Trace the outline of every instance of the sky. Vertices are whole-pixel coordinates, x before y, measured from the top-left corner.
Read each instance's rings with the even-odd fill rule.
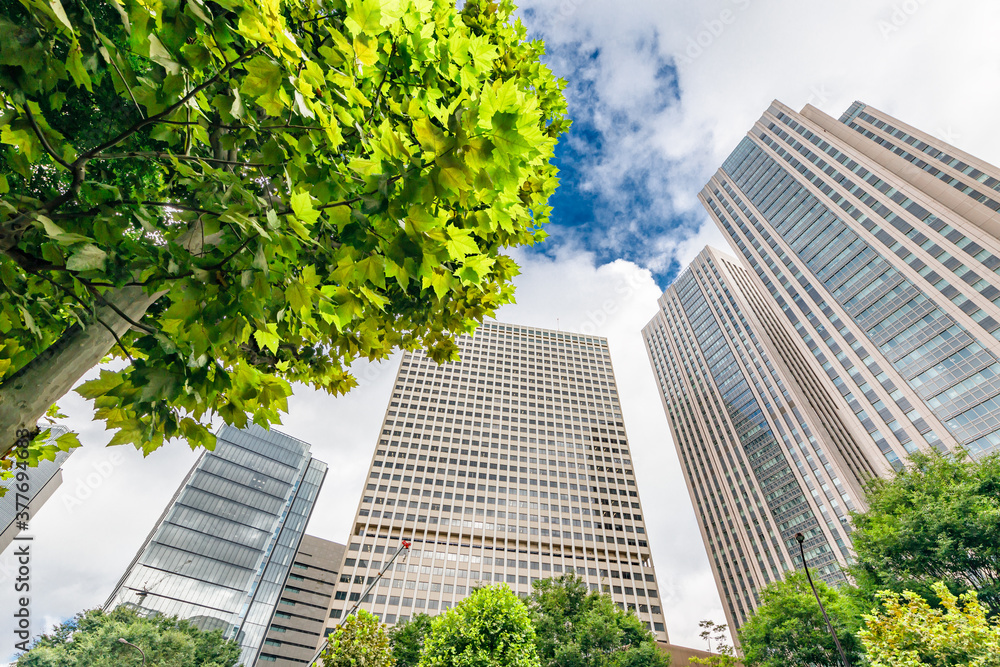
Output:
[[[695,199],[699,190],[774,98],[796,109],[810,103],[836,118],[857,98],[991,162],[1000,165],[1000,135],[994,127],[1000,103],[999,3],[982,0],[828,0],[824,2],[795,0],[528,0],[518,11],[531,35],[547,42],[546,62],[569,83],[566,92],[574,125],[557,150],[563,183],[551,202],[555,209],[549,239],[539,247],[514,251],[523,271],[517,279],[517,303],[500,309],[498,320],[608,337],[668,628],[672,642],[703,649],[698,620],[725,620],[639,332],[656,311],[656,297],[706,244],[728,247]],[[31,521],[34,536],[32,628],[37,634],[80,611],[104,603],[198,454],[181,442],[168,445],[145,458],[132,449],[104,447],[112,435],[91,421],[92,407],[72,393],[60,403],[85,445],[66,462],[62,487]],[[335,398],[297,386],[281,431],[314,444],[314,455],[332,465],[307,531],[322,538],[346,541],[398,365],[397,356],[381,364],[357,366],[361,384],[347,396]],[[13,614],[11,552],[0,557],[0,620]],[[0,661],[14,643],[9,622],[0,622]]]

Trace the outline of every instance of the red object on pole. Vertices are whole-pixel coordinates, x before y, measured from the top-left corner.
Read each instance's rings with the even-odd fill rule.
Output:
[[[368,586],[348,613],[338,622],[338,626],[346,620],[345,619],[355,613],[365,599],[375,587],[378,582],[391,567],[401,553],[408,553],[411,545],[411,541],[401,540],[401,545],[389,561],[385,563],[380,571],[370,582]],[[311,667],[319,660],[326,648],[325,641],[323,647],[318,650],[309,664]]]

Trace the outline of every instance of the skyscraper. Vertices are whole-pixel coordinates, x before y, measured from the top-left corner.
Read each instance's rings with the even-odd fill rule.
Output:
[[[860,485],[871,475],[890,476],[912,451],[964,449],[977,457],[996,450],[1000,439],[1000,213],[1000,170],[861,103],[854,103],[838,122],[809,105],[799,114],[775,101],[698,196],[741,258],[739,262],[706,250],[661,298],[661,311],[644,331],[674,437],[731,624],[738,627],[766,576],[763,526],[776,524],[780,538],[771,551],[798,564],[786,512],[810,510],[823,534],[807,532],[807,564],[835,582],[833,555],[842,563],[850,527],[828,519],[846,509],[866,507]],[[801,498],[791,505],[784,502],[786,492]]]
[[[304,535],[296,553],[269,626],[257,664],[278,667],[297,667],[310,660],[326,639],[324,632],[328,610],[338,579],[338,568],[342,561],[345,545],[308,535]]]
[[[859,444],[858,429],[841,421],[830,395],[811,373],[803,354],[755,286],[750,273],[735,259],[707,247],[661,296],[658,313],[642,332],[661,394],[675,444],[730,627],[738,628],[757,605],[759,590],[802,564],[795,533],[804,533],[806,558],[823,579],[833,584],[846,581],[840,569],[849,559],[847,512],[855,509],[861,481],[855,466],[872,475]]]
[[[4,552],[21,530],[21,523],[17,518],[20,513],[27,511],[29,517],[33,518],[38,509],[49,499],[62,482],[62,465],[73,451],[59,451],[53,460],[41,460],[36,467],[29,468],[25,471],[27,480],[20,482],[14,477],[0,484],[8,490],[0,499],[0,553]],[[49,440],[54,440],[69,431],[65,426],[50,426]],[[15,489],[18,484],[27,484],[28,492],[20,492]]]
[[[461,362],[439,365],[418,352],[404,354],[356,516],[329,617],[332,628],[356,602],[367,584],[404,539],[413,543],[406,561],[397,563],[362,606],[392,625],[420,612],[436,614],[463,599],[474,585],[506,582],[518,594],[529,594],[532,580],[576,572],[594,590],[607,591],[621,608],[633,609],[661,640],[667,635],[606,339],[487,321],[474,335],[459,338]]]
[[[227,638],[238,640],[242,648],[241,661],[248,666],[255,662],[328,466],[310,456],[310,444],[251,424],[244,431],[226,426],[219,431],[215,450],[204,452],[181,485],[106,604],[105,610],[125,604],[144,612],[180,616],[207,630],[221,628]]]
[[[961,446],[976,457],[995,450],[1000,442],[1000,289],[1000,170],[858,101],[837,121],[809,105],[799,114],[775,101],[699,195],[713,218],[756,273],[763,288],[778,305],[891,466],[898,467],[907,453],[930,447],[944,451]]]

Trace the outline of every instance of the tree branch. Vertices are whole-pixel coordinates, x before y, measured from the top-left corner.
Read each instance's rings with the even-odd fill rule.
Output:
[[[116,306],[101,295],[100,292],[93,288],[92,284],[83,279],[78,278],[87,288],[89,292],[104,304],[113,310],[118,315],[132,326],[149,334],[154,335],[158,333],[155,329],[142,324],[136,321],[131,318]]]
[[[80,156],[76,162],[84,162],[99,153],[115,146],[134,134],[147,125],[157,122],[169,116],[199,93],[215,83],[227,72],[238,64],[255,55],[265,48],[266,44],[262,43],[244,54],[232,62],[229,62],[213,76],[194,88],[176,102],[159,113],[149,117],[135,124],[115,137],[94,148]]]
[[[60,157],[53,149],[37,124],[31,111],[29,104],[25,103],[24,107],[26,116],[29,123],[41,142],[45,151],[53,160],[72,173],[73,169],[71,165]]]
[[[134,363],[134,360],[113,328],[106,323],[91,310],[91,306],[78,297],[72,290],[58,283],[47,276],[25,269],[30,273],[59,289],[76,301],[87,311],[93,316],[95,320],[111,333],[118,345],[129,361]]]
[[[194,161],[199,161],[251,168],[258,167],[269,167],[274,165],[263,163],[251,163],[198,156],[179,154],[164,152],[142,151],[133,151],[135,152],[104,154],[96,154],[89,159],[96,160],[127,159],[131,158],[152,159],[172,159]]]

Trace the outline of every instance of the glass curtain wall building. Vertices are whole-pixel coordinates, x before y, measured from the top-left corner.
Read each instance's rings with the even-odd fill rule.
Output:
[[[862,482],[873,475],[890,476],[913,451],[966,449],[974,458],[998,450],[1000,429],[1000,170],[858,101],[838,121],[807,105],[799,114],[775,101],[700,193],[700,200],[742,259],[738,262],[706,250],[662,297],[660,312],[645,330],[646,342],[731,625],[736,628],[755,603],[760,585],[787,568],[780,552],[798,564],[784,512],[800,508],[799,520],[809,522],[806,501],[824,536],[812,532],[815,551],[806,554],[810,568],[842,563],[850,541],[842,510],[865,507]],[[790,481],[776,490],[769,480],[773,476]],[[778,545],[762,527],[777,529]]]
[[[105,610],[126,604],[148,614],[178,615],[207,630],[219,628],[242,645],[242,664],[251,665],[255,663],[328,466],[310,456],[310,444],[252,424],[243,430],[225,426],[219,431],[214,451],[205,451],[188,475],[107,602]]]
[[[841,569],[850,557],[847,512],[856,509],[863,476],[873,474],[855,431],[838,417],[833,400],[806,364],[804,345],[801,349],[755,286],[751,275],[738,260],[707,247],[661,296],[658,313],[643,330],[643,336],[730,627],[737,629],[757,605],[759,590],[802,564],[795,533],[803,533],[806,559],[823,580],[835,584],[846,581]]]
[[[800,114],[775,101],[699,195],[714,220],[756,274],[763,291],[770,295],[878,449],[885,464],[899,469],[907,453],[930,448],[946,451],[961,447],[976,457],[997,450],[1000,443],[1000,195],[1000,169],[862,103],[854,103],[838,121],[809,105]]]
[[[597,337],[486,321],[474,335],[459,338],[461,362],[439,365],[420,353],[404,353],[355,521],[328,620],[331,628],[352,608],[369,582],[404,539],[413,542],[406,562],[396,564],[362,605],[392,625],[420,612],[435,614],[456,604],[478,584],[506,583],[518,594],[529,594],[533,580],[573,573],[579,575],[592,589],[607,592],[621,608],[633,609],[661,641],[667,637],[628,440],[624,427],[607,341]]]

